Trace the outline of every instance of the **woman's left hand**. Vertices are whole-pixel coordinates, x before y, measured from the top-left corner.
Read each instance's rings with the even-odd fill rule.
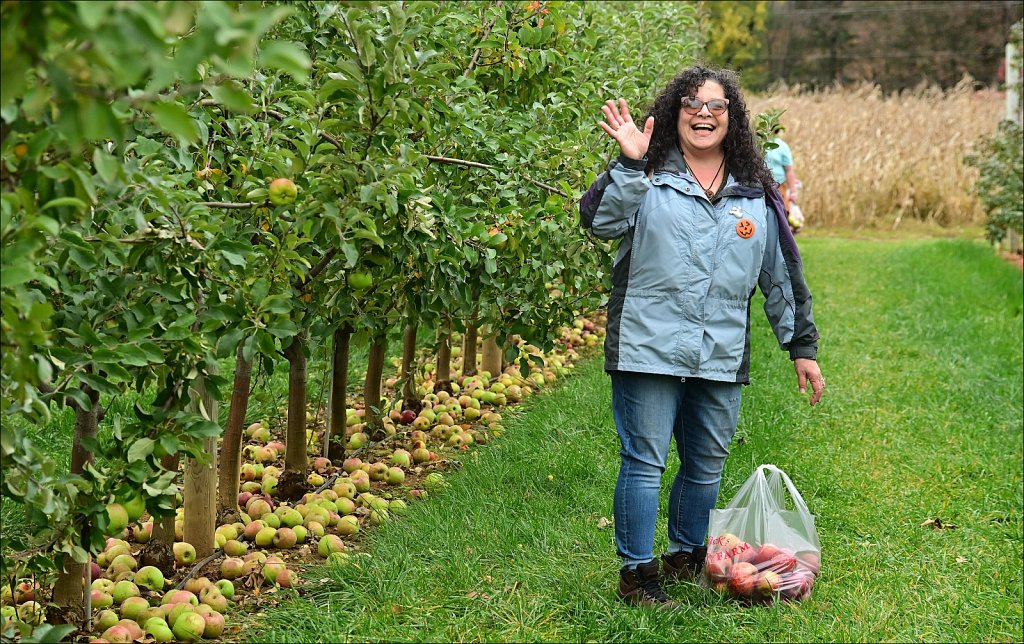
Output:
[[[816,361],[802,358],[798,358],[794,360],[794,367],[797,375],[799,391],[803,395],[806,391],[806,386],[809,381],[812,388],[812,393],[809,405],[814,406],[819,402],[825,389],[825,380]]]

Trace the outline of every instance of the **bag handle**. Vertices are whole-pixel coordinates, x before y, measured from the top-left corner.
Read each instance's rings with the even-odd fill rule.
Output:
[[[763,478],[766,470],[770,471],[776,476],[781,477],[793,500],[794,504],[798,510],[807,515],[811,514],[808,507],[788,475],[783,470],[772,464],[763,464],[758,467],[756,471]]]

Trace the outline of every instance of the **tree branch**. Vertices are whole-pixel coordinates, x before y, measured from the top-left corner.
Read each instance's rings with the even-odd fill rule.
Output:
[[[259,207],[265,204],[258,202],[200,202],[195,205],[205,206],[212,208],[235,209],[246,209]]]
[[[424,155],[430,162],[435,163],[458,165],[483,169],[494,169],[495,166],[460,159],[430,155]],[[565,197],[569,197],[565,192],[558,188],[530,178],[524,177],[528,182],[552,193]]]

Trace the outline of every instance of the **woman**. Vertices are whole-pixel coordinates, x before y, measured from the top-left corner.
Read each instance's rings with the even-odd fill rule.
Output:
[[[791,231],[796,234],[803,225],[799,218],[794,217],[792,206],[797,204],[802,183],[798,178],[795,171],[792,152],[787,143],[780,138],[781,133],[785,131],[785,127],[778,123],[772,131],[774,147],[765,153],[765,162],[779,186]]]
[[[825,386],[816,358],[818,336],[796,246],[786,222],[778,191],[756,143],[736,76],[731,72],[697,66],[680,72],[660,93],[640,129],[633,122],[625,100],[605,102],[602,129],[619,144],[621,153],[581,199],[581,222],[599,238],[621,240],[613,266],[604,365],[611,378],[613,412],[621,446],[621,465],[614,497],[616,547],[622,561],[618,594],[627,603],[671,605],[662,583],[695,577],[703,565],[710,511],[716,504],[724,462],[738,422],[742,385],[749,383],[750,304],[756,285],[765,293],[764,309],[781,347],[790,353],[801,395],[811,383],[810,405],[818,404]],[[673,436],[681,465],[669,493],[668,552],[656,561],[653,546],[661,479]]]

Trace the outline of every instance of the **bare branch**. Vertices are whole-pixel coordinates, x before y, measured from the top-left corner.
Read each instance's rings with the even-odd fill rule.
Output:
[[[197,205],[213,208],[234,209],[246,209],[259,207],[265,204],[261,202],[199,202]]]
[[[460,159],[430,155],[424,155],[430,162],[435,163],[458,165],[483,169],[494,169],[494,166]],[[532,179],[528,177],[524,177],[528,182],[552,193],[557,194],[563,197],[570,196],[560,189],[545,183]]]

